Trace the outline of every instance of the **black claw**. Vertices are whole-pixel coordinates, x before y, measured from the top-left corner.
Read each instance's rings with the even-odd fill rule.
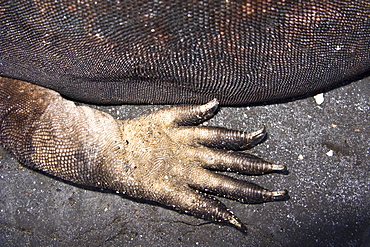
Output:
[[[203,117],[208,119],[210,118],[214,115],[218,108],[219,104],[218,100],[216,99],[214,99],[203,105],[199,106],[200,111],[206,116]]]
[[[247,226],[236,217],[233,217],[230,221],[229,219],[229,223],[238,230],[242,232],[243,234],[247,234],[248,233],[248,229]]]
[[[241,150],[248,149],[254,146],[263,140],[266,134],[266,130],[264,128],[258,131],[254,132],[250,134],[246,132],[227,129],[226,128],[212,127],[204,127],[200,126],[202,127],[193,128],[193,132],[187,129],[185,130],[188,131],[188,136],[185,138],[189,139],[189,142],[197,143],[199,145],[203,145],[212,148],[234,150]]]
[[[272,197],[273,201],[285,201],[289,199],[290,197],[287,190],[282,190],[284,191],[272,191]]]
[[[173,111],[175,107],[179,110],[175,110],[177,117],[175,121],[176,124],[180,126],[194,126],[199,124],[213,117],[218,108],[219,104],[217,100],[218,99],[213,99],[213,100],[203,105],[189,106],[176,106],[172,108]]]
[[[271,169],[272,171],[284,174],[288,174],[288,172],[287,167],[283,165],[271,164]]]
[[[265,138],[267,133],[266,128],[264,125],[260,130],[251,133],[247,136],[249,137],[246,142],[244,146],[241,146],[240,150],[241,149],[249,149],[260,143]]]

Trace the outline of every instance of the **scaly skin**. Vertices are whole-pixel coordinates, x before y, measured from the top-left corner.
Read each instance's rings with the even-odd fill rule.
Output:
[[[212,195],[222,196],[245,203],[259,203],[287,199],[287,191],[269,191],[255,184],[216,173],[208,169],[255,174],[285,170],[284,166],[272,164],[251,155],[237,151],[253,146],[262,140],[267,132],[263,129],[250,134],[243,132],[212,127],[200,127],[187,125],[197,125],[213,116],[219,104],[216,99],[204,105],[192,106],[178,106],[161,109],[150,114],[127,120],[117,120],[108,114],[85,106],[77,106],[72,102],[62,98],[58,93],[23,81],[5,78],[0,78],[0,138],[2,145],[16,156],[24,164],[29,167],[74,183],[117,191],[131,197],[152,201],[177,210],[206,219],[230,224],[244,232],[247,228],[229,209]]]

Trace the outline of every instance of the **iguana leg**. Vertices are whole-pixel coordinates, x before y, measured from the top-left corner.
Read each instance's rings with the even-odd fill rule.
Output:
[[[250,147],[261,141],[265,135],[265,129],[249,134],[244,132],[212,127],[189,127],[189,125],[197,125],[213,116],[218,106],[218,102],[214,100],[204,105],[196,106],[178,106],[166,108],[130,120],[117,120],[108,114],[85,106],[77,106],[72,102],[62,98],[58,93],[26,82],[0,77],[0,138],[2,145],[16,156],[20,162],[29,167],[75,183],[117,191],[129,196],[155,202],[206,219],[230,224],[245,232],[245,225],[224,205],[211,195],[217,195],[247,203],[259,203],[287,198],[287,191],[269,191],[255,184],[218,174],[210,170],[217,170],[256,174],[285,170],[285,166],[275,165],[248,154],[235,151]]]

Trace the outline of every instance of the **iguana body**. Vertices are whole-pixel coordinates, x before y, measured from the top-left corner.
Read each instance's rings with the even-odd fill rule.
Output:
[[[304,95],[335,85],[369,70],[370,62],[370,35],[369,26],[370,6],[369,1],[244,1],[217,1],[213,2],[171,1],[156,2],[146,1],[139,3],[135,1],[110,1],[106,2],[60,1],[56,4],[51,1],[29,1],[21,2],[7,1],[1,5],[0,60],[0,75],[32,82],[55,90],[71,99],[96,103],[158,103],[162,104],[185,103],[203,103],[216,98],[223,104],[233,105],[268,101]]]

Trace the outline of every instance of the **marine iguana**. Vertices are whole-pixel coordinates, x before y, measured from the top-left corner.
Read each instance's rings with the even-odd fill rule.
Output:
[[[265,129],[249,134],[244,132],[208,127],[189,127],[213,117],[219,102],[223,105],[240,105],[272,101],[300,96],[320,91],[368,71],[370,67],[370,37],[369,4],[365,1],[330,1],[248,2],[226,1],[210,2],[172,1],[156,2],[114,1],[100,2],[68,1],[56,3],[49,1],[26,1],[18,4],[10,1],[0,4],[2,26],[0,33],[0,73],[1,77],[0,98],[0,138],[2,145],[27,166],[79,184],[116,190],[129,196],[156,202],[199,217],[230,224],[245,232],[245,225],[218,200],[207,194],[214,194],[248,203],[286,199],[287,191],[269,191],[254,184],[214,173],[208,169],[256,174],[285,170],[284,166],[272,164],[240,151],[261,142],[265,135]],[[176,104],[209,102],[199,106],[176,106],[131,120],[119,121],[104,113],[72,103],[53,91],[27,82],[51,88],[69,99],[100,104],[145,103]]]

